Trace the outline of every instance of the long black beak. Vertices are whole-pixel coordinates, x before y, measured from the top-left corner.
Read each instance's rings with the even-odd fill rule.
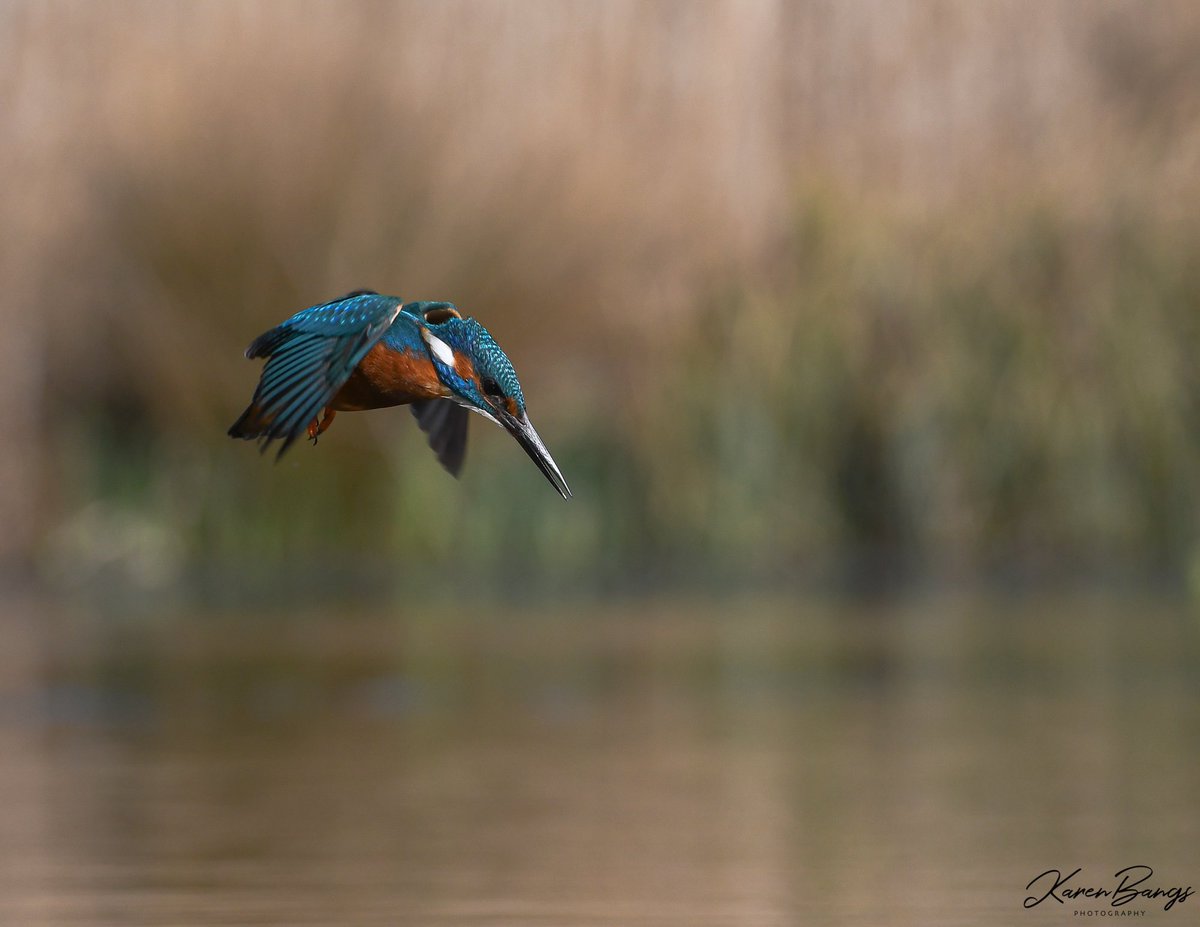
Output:
[[[498,416],[503,425],[517,441],[547,479],[564,498],[570,498],[572,494],[554,460],[529,421],[527,414],[523,413],[518,417],[512,416],[500,410]]]

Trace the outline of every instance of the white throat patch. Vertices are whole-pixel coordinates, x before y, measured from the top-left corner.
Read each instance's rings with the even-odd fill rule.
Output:
[[[455,365],[454,353],[450,346],[436,336],[427,328],[421,328],[421,335],[428,345],[434,357],[442,364],[453,369]]]

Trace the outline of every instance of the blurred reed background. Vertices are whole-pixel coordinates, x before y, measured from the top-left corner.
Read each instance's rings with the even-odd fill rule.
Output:
[[[1198,556],[1200,280],[1200,7],[1190,2],[605,2],[331,3],[16,2],[0,4],[1,382],[9,399],[0,462],[3,559],[54,584],[223,589],[318,574],[416,589],[452,561],[461,576],[607,590],[666,581],[760,581],[789,576],[964,576],[1111,571],[1183,579]],[[462,483],[442,474],[405,410],[342,418],[317,450],[298,446],[279,467],[224,434],[250,394],[259,370],[240,354],[251,338],[297,309],[357,287],[456,302],[484,321],[515,360],[536,422],[577,495],[564,505],[505,436],[476,423]]]

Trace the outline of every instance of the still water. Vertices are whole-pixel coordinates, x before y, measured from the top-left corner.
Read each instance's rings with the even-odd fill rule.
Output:
[[[1108,902],[1080,899],[1023,909],[1027,882],[1046,870],[1084,868],[1071,884],[1111,888],[1123,866],[1153,866],[1147,885],[1200,887],[1200,627],[1188,604],[1123,597],[1073,595],[1004,601],[949,597],[873,605],[796,601],[703,603],[667,602],[458,614],[449,609],[378,608],[347,613],[114,615],[28,602],[7,602],[0,629],[0,924],[25,925],[699,925],[1062,924],[1113,920]],[[1162,900],[1133,902],[1141,923],[1197,923],[1200,896],[1167,910]]]

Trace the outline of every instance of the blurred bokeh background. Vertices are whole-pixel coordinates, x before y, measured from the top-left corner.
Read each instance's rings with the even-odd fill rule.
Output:
[[[32,810],[0,831],[14,923],[222,921],[286,898],[289,923],[392,920],[399,910],[477,922],[649,922],[788,923],[813,885],[840,887],[822,909],[825,922],[972,922],[977,896],[950,905],[936,872],[997,832],[1012,836],[1012,858],[977,853],[968,887],[1018,905],[1024,881],[1083,846],[1111,873],[1135,846],[1178,868],[1197,835],[1196,587],[1200,586],[1200,8],[1189,2],[719,2],[520,0],[397,2],[49,2],[0,2],[0,384],[8,398],[0,457],[0,562],[8,587],[0,772]],[[505,435],[476,421],[462,481],[445,476],[405,410],[342,417],[316,450],[300,445],[278,466],[224,435],[257,381],[244,345],[295,310],[359,287],[457,303],[486,324],[515,361],[536,423],[576,494],[564,504]],[[353,852],[429,879],[362,875]],[[896,863],[909,843],[927,851],[923,869]],[[323,785],[279,791],[316,764]],[[884,880],[883,897],[858,901],[854,886]]]

